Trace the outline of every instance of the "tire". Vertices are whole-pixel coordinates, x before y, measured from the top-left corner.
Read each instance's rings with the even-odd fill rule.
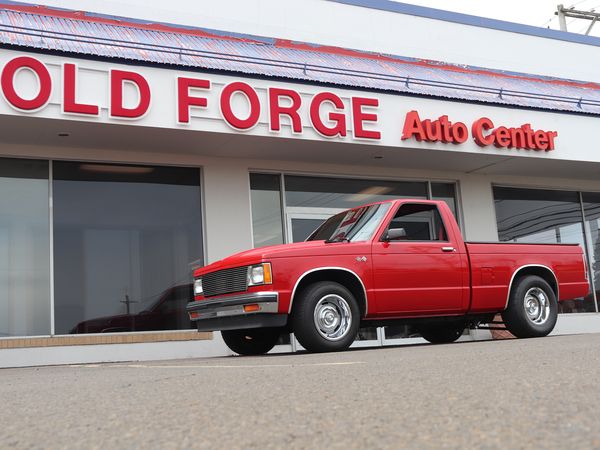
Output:
[[[443,323],[441,324],[425,327],[419,330],[422,337],[429,342],[433,344],[442,344],[455,342],[462,334],[465,328],[465,324],[453,324]]]
[[[530,275],[518,279],[511,290],[507,309],[502,312],[502,317],[506,327],[514,336],[521,338],[542,337],[548,335],[553,329],[556,323],[558,312],[557,300],[553,290],[545,280],[537,276]]]
[[[230,330],[225,330],[221,331],[222,337],[227,346],[233,351],[241,355],[261,355],[267,353],[274,347],[282,332],[280,328],[254,328],[252,329]]]
[[[360,325],[360,312],[356,300],[351,292],[339,283],[325,281],[311,284],[300,293],[295,301],[291,320],[294,333],[300,344],[310,352],[323,352],[342,351],[347,349],[355,339]]]

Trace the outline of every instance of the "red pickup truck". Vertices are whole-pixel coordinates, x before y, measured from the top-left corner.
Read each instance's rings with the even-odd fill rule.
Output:
[[[283,333],[293,332],[301,345],[309,351],[317,352],[345,350],[356,338],[359,327],[410,324],[430,343],[447,343],[455,341],[466,328],[489,324],[499,312],[507,329],[519,338],[545,336],[551,332],[557,320],[558,301],[585,296],[589,290],[587,271],[582,249],[579,245],[556,244],[464,243],[454,215],[443,201],[399,199],[362,206],[338,214],[325,221],[305,242],[259,248],[237,254],[194,271],[194,301],[188,304],[187,311],[200,331],[221,330],[224,341],[235,352],[246,355],[267,353]]]

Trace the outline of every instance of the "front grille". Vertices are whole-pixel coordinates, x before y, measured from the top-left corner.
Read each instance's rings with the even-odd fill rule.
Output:
[[[244,267],[240,267],[222,270],[206,274],[202,276],[202,283],[204,295],[206,297],[230,293],[245,291],[247,290],[247,273],[248,269],[245,265]]]

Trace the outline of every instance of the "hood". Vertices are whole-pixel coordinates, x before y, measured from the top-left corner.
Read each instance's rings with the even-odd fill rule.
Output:
[[[256,264],[278,258],[299,257],[312,257],[334,255],[352,254],[356,252],[358,247],[364,247],[370,244],[367,242],[344,242],[326,243],[323,241],[309,241],[307,242],[302,242],[270,246],[253,249],[234,254],[228,257],[201,268],[194,271],[194,277],[201,276],[202,274],[224,269],[249,265]]]

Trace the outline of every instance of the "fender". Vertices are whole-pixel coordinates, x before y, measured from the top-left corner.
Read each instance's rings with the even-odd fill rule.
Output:
[[[291,314],[294,299],[297,288],[303,278],[310,274],[318,271],[329,270],[339,270],[351,273],[359,282],[362,288],[365,299],[365,317],[368,313],[368,298],[367,294],[366,289],[362,280],[355,272],[349,269],[341,267],[319,267],[305,272],[299,277],[294,286],[290,299],[290,303],[288,311],[288,314]]]
[[[545,269],[549,271],[552,275],[556,284],[556,299],[558,302],[559,298],[559,285],[558,280],[553,270],[547,266],[539,264],[530,264],[528,265],[524,265],[517,268],[512,274],[508,288],[507,301],[506,299],[505,309],[507,308],[514,279],[519,272],[523,269],[530,267],[537,267]]]

